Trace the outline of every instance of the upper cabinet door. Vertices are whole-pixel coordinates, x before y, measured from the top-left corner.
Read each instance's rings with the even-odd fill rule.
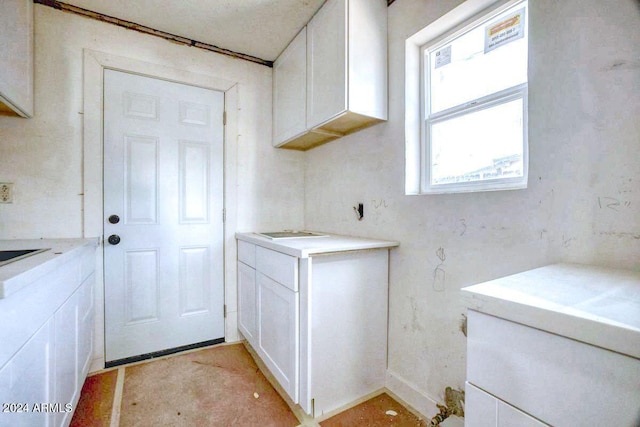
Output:
[[[0,0],[0,66],[0,115],[18,115],[24,117],[32,117],[34,108],[33,93],[33,0]]]
[[[307,31],[305,26],[274,63],[273,80],[273,145],[277,147],[282,143],[306,131],[306,55]]]
[[[328,0],[327,2],[308,24],[307,29],[308,68],[307,73],[308,84],[307,95],[307,128],[313,128],[341,113],[347,109],[347,66],[346,58],[347,46],[347,0]]]

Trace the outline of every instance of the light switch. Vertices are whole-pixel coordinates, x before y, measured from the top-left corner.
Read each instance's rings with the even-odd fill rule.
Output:
[[[0,203],[13,203],[13,183],[0,183]]]

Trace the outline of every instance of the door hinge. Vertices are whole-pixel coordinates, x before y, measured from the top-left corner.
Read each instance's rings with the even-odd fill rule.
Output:
[[[227,316],[227,308],[226,303],[223,307],[223,315],[225,319]]]
[[[224,207],[222,210],[222,219],[223,223],[226,222],[226,210]]]
[[[227,121],[227,115],[225,110],[223,113],[223,125],[226,125]]]

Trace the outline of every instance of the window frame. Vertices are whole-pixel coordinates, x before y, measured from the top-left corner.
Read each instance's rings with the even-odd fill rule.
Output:
[[[522,189],[527,188],[529,156],[528,149],[528,88],[529,80],[527,63],[527,81],[523,83],[453,106],[428,116],[427,106],[432,104],[429,91],[431,74],[428,70],[430,58],[428,51],[435,52],[460,37],[478,27],[482,26],[506,11],[526,5],[525,28],[528,34],[528,17],[529,13],[528,0],[513,0],[505,3],[490,11],[482,11],[471,18],[465,26],[449,30],[419,46],[420,102],[419,114],[420,126],[420,171],[419,194],[459,193]],[[523,130],[522,150],[523,172],[522,177],[513,177],[454,183],[432,184],[431,141],[430,125],[434,124],[501,105],[522,98],[522,124]],[[527,45],[527,62],[529,57]]]

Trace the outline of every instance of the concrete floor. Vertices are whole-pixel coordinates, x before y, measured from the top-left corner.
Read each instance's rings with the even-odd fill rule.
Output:
[[[308,419],[299,419],[264,376],[243,344],[220,345],[117,368],[92,375],[85,382],[71,425],[73,427],[102,426],[263,426],[292,427],[300,425],[329,427],[350,426],[427,426],[428,422],[418,418],[387,394],[382,394],[319,423]]]

